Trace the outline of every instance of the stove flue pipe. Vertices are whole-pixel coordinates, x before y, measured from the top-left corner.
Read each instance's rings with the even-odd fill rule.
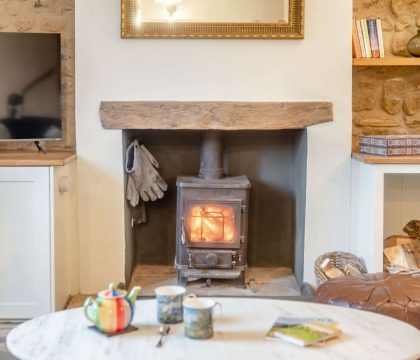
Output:
[[[222,135],[220,131],[208,130],[204,132],[201,147],[200,166],[199,177],[203,179],[219,179],[224,178],[223,155],[223,150]]]

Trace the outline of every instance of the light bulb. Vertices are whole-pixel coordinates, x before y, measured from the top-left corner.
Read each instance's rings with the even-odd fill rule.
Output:
[[[139,27],[141,25],[142,21],[141,5],[142,0],[137,0],[137,9],[135,19],[135,23],[136,27]]]

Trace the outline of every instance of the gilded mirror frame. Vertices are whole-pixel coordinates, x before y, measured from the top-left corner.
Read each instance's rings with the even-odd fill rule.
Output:
[[[139,28],[135,24],[135,8],[136,0],[121,0],[121,38],[140,38],[157,39],[161,38],[208,39],[303,39],[304,35],[304,0],[289,0],[289,7],[288,22],[283,24],[265,23],[190,23],[164,22],[144,22]]]

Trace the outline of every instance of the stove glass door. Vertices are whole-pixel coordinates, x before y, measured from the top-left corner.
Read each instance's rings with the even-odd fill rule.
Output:
[[[240,227],[240,216],[238,219],[237,214],[240,214],[240,203],[204,203],[190,202],[187,207],[187,237],[191,246],[198,247],[236,247],[237,241],[239,237]]]

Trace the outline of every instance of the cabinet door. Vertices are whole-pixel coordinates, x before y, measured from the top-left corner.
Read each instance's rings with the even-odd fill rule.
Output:
[[[50,275],[51,264],[50,257],[50,216],[49,167],[0,167],[0,319],[29,318],[48,313],[51,308]]]

